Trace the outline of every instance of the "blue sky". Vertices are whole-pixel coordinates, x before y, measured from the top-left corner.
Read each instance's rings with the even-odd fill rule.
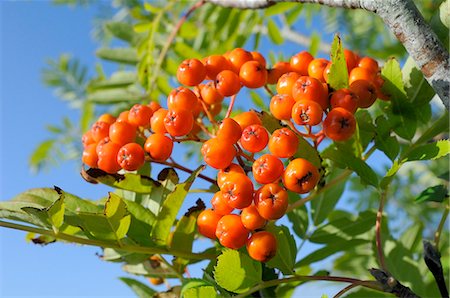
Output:
[[[65,115],[77,122],[79,116],[76,110],[72,110],[63,102],[59,101],[41,81],[41,72],[47,58],[56,58],[64,52],[79,58],[83,64],[92,66],[98,61],[95,57],[96,43],[91,39],[92,19],[97,13],[93,8],[79,8],[73,9],[66,6],[53,6],[50,1],[30,2],[11,2],[1,1],[0,6],[0,41],[1,143],[1,165],[0,200],[6,200],[29,188],[58,186],[68,192],[74,193],[83,197],[100,198],[106,193],[98,186],[87,184],[78,173],[79,162],[69,162],[33,176],[28,166],[28,158],[37,144],[51,136],[44,130],[47,124],[58,125]],[[122,297],[133,296],[132,291],[116,277],[127,275],[121,269],[119,264],[103,262],[95,255],[102,252],[97,248],[58,243],[42,247],[25,242],[25,233],[8,229],[0,228],[0,297],[102,297]],[[303,289],[313,297],[318,297],[325,292],[336,293],[336,287],[324,287],[316,283]],[[301,251],[304,255],[309,249]]]

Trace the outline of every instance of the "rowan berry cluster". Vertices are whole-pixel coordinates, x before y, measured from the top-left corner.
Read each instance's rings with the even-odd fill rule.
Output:
[[[237,48],[223,55],[211,55],[201,60],[189,58],[180,64],[177,71],[177,79],[183,85],[171,91],[167,99],[167,109],[154,102],[148,105],[136,104],[128,111],[122,112],[117,118],[104,114],[83,137],[84,150],[82,160],[86,164],[112,174],[120,170],[131,171],[137,170],[147,161],[164,161],[170,157],[174,142],[194,141],[202,143],[201,154],[206,164],[218,170],[217,184],[220,190],[211,198],[212,208],[204,210],[197,218],[198,231],[207,238],[216,239],[225,247],[239,249],[245,245],[250,256],[259,261],[268,261],[275,255],[277,247],[275,236],[264,229],[268,221],[280,219],[288,208],[288,191],[301,194],[307,193],[315,188],[320,178],[319,169],[306,159],[296,157],[300,137],[309,139],[316,148],[325,137],[335,141],[344,141],[351,138],[356,128],[355,113],[357,109],[370,107],[377,98],[386,99],[380,90],[383,83],[376,60],[369,57],[361,58],[350,50],[344,50],[349,78],[349,88],[333,90],[327,85],[331,62],[323,58],[315,58],[305,50],[292,56],[289,62],[278,62],[271,68],[267,68],[265,58],[259,53]],[[280,128],[269,132],[257,112],[251,110],[231,116],[235,100],[242,87],[254,89],[265,88],[271,96],[269,109],[274,118],[280,120]],[[228,96],[230,101],[222,115],[222,104]],[[272,93],[269,85],[275,85],[276,94]]]

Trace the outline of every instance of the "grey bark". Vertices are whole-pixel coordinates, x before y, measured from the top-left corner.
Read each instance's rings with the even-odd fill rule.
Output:
[[[244,9],[255,9],[268,7],[280,2],[316,3],[333,7],[338,7],[352,9],[364,9],[375,13],[381,17],[386,25],[403,45],[414,60],[426,79],[433,88],[448,111],[449,107],[450,66],[449,57],[449,53],[442,44],[430,26],[423,18],[417,8],[411,0],[205,0],[208,2],[223,6]]]

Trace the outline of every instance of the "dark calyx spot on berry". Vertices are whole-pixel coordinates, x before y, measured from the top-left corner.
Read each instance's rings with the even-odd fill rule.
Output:
[[[350,120],[346,118],[342,118],[340,119],[339,120],[340,128],[342,129],[346,128],[350,126],[349,121]]]
[[[302,89],[306,89],[311,83],[308,81],[304,81],[303,83],[302,81],[301,87]]]
[[[306,123],[309,122],[310,118],[307,112],[308,111],[302,111],[300,115],[301,120]]]
[[[313,175],[312,172],[308,171],[304,176],[299,179],[298,178],[297,184],[300,185],[301,185],[307,182],[311,179],[312,175]]]
[[[272,200],[273,201],[277,200],[276,199],[276,195],[272,193],[269,195],[268,194],[268,198]]]

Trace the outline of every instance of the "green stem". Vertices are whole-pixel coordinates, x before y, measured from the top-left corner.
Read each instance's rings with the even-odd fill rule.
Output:
[[[302,276],[299,275],[295,276],[267,281],[260,283],[246,292],[239,295],[233,297],[236,298],[243,298],[248,296],[255,292],[256,292],[262,289],[286,283],[289,283],[299,281],[314,281],[312,280],[321,281],[326,281],[341,282],[355,284],[376,290],[383,291],[382,287],[380,286],[378,282],[357,279],[344,277],[332,276]]]
[[[298,208],[302,206],[307,202],[313,199],[328,189],[341,182],[341,181],[346,179],[352,172],[351,170],[345,170],[344,172],[333,180],[326,184],[326,185],[310,195],[304,198],[297,201],[289,206],[286,212],[286,213],[291,211],[296,208]]]
[[[445,209],[439,224],[437,229],[435,233],[435,240],[434,238],[435,246],[438,250],[439,248],[440,236],[441,236],[444,225],[449,214],[449,210],[450,206],[447,204],[445,207]]]
[[[382,221],[383,211],[387,196],[387,186],[382,192],[380,196],[380,202],[379,207],[376,218],[376,227],[375,225],[376,233],[376,243],[378,260],[381,267],[385,272],[388,272],[385,262],[385,260],[383,250],[382,237],[381,233]]]
[[[8,228],[50,236],[56,239],[79,244],[99,247],[116,249],[129,252],[153,255],[154,254],[164,254],[171,255],[188,259],[216,259],[216,254],[194,253],[154,247],[145,247],[121,244],[123,245],[112,242],[105,242],[98,240],[83,238],[63,233],[56,233],[52,230],[48,230],[40,228],[18,224],[2,221],[0,221],[0,227]]]

